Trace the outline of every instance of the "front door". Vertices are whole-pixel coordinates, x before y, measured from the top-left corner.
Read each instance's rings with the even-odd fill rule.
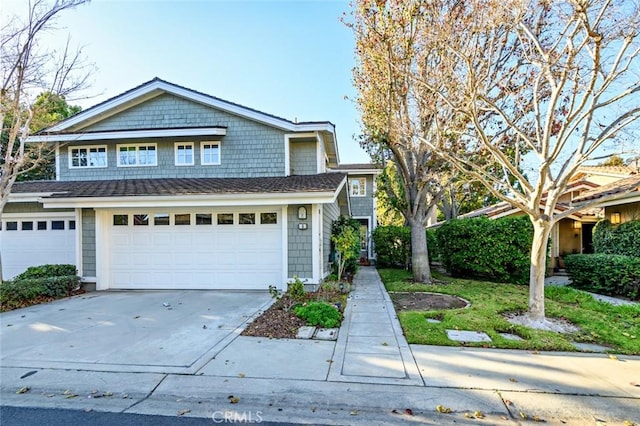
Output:
[[[593,240],[593,231],[595,224],[589,223],[582,223],[582,254],[589,254],[594,253]]]
[[[369,258],[368,254],[369,244],[369,228],[367,219],[358,219],[360,226],[360,257],[365,259]]]

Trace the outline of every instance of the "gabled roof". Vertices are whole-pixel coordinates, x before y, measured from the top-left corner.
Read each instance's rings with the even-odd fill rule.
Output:
[[[623,178],[638,173],[638,170],[636,168],[628,166],[615,166],[595,165],[593,166],[580,166],[572,178],[572,180],[579,179],[586,175],[591,174],[605,176],[618,177]]]
[[[12,194],[42,194],[43,199],[78,198],[139,197],[152,196],[205,195],[242,194],[281,194],[334,192],[339,189],[345,178],[345,174],[335,173],[326,173],[315,175],[303,175],[283,177],[239,178],[176,178],[81,181],[64,182],[58,181],[46,181],[16,182],[12,188]]]
[[[577,203],[587,201],[594,200],[619,194],[620,196],[624,196],[630,194],[638,195],[640,192],[640,174],[619,180],[584,193],[575,198],[573,201]]]
[[[37,133],[63,133],[75,126],[80,129],[161,94],[167,93],[222,110],[237,115],[290,131],[335,130],[335,126],[330,121],[313,121],[296,123],[292,121],[248,107],[169,82],[157,77],[120,94],[106,100]]]

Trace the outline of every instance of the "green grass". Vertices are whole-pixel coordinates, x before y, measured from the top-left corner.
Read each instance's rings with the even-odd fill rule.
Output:
[[[432,292],[456,295],[471,302],[470,308],[422,312],[418,311],[397,312],[408,343],[456,346],[461,346],[459,342],[448,340],[445,329],[473,330],[487,333],[494,342],[488,343],[469,343],[465,346],[485,346],[499,348],[564,351],[576,351],[570,341],[600,344],[611,348],[611,352],[640,355],[640,306],[615,306],[597,301],[589,294],[566,287],[550,287],[545,290],[546,317],[551,318],[564,318],[580,328],[579,332],[567,334],[536,330],[508,322],[502,315],[509,312],[526,312],[528,305],[528,286],[514,285],[437,276],[444,284],[425,285],[410,282],[411,274],[403,270],[380,269],[379,273],[388,291]],[[507,332],[521,336],[524,341],[511,341],[500,336],[498,332]],[[427,323],[425,318],[434,318],[443,321],[437,324]]]

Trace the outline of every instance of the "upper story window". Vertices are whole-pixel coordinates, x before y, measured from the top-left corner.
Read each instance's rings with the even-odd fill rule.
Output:
[[[201,142],[201,165],[217,165],[221,164],[220,155],[220,144],[217,142]]]
[[[69,168],[90,168],[107,167],[107,150],[106,146],[76,146],[72,147],[69,147]]]
[[[117,145],[118,159],[117,163],[118,167],[137,166],[157,166],[157,144],[134,144],[132,145]]]
[[[366,178],[354,178],[349,180],[350,186],[350,195],[356,197],[361,196],[365,196],[366,194]]]
[[[188,143],[175,143],[175,165],[179,166],[184,165],[194,165],[194,144],[190,142]]]

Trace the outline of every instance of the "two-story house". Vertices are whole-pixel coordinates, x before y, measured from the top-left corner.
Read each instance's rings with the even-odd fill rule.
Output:
[[[56,148],[56,180],[16,183],[3,214],[0,238],[4,275],[9,279],[29,266],[50,263],[74,263],[86,283],[95,283],[96,289],[266,289],[270,284],[283,288],[295,276],[315,285],[330,273],[330,224],[341,214],[353,214],[366,226],[363,250],[372,257],[368,237],[376,223],[373,186],[374,167],[340,165],[334,124],[327,122],[293,122],[158,79],[156,78],[88,109],[29,138],[29,143],[48,143]],[[356,192],[349,182],[363,185]]]

